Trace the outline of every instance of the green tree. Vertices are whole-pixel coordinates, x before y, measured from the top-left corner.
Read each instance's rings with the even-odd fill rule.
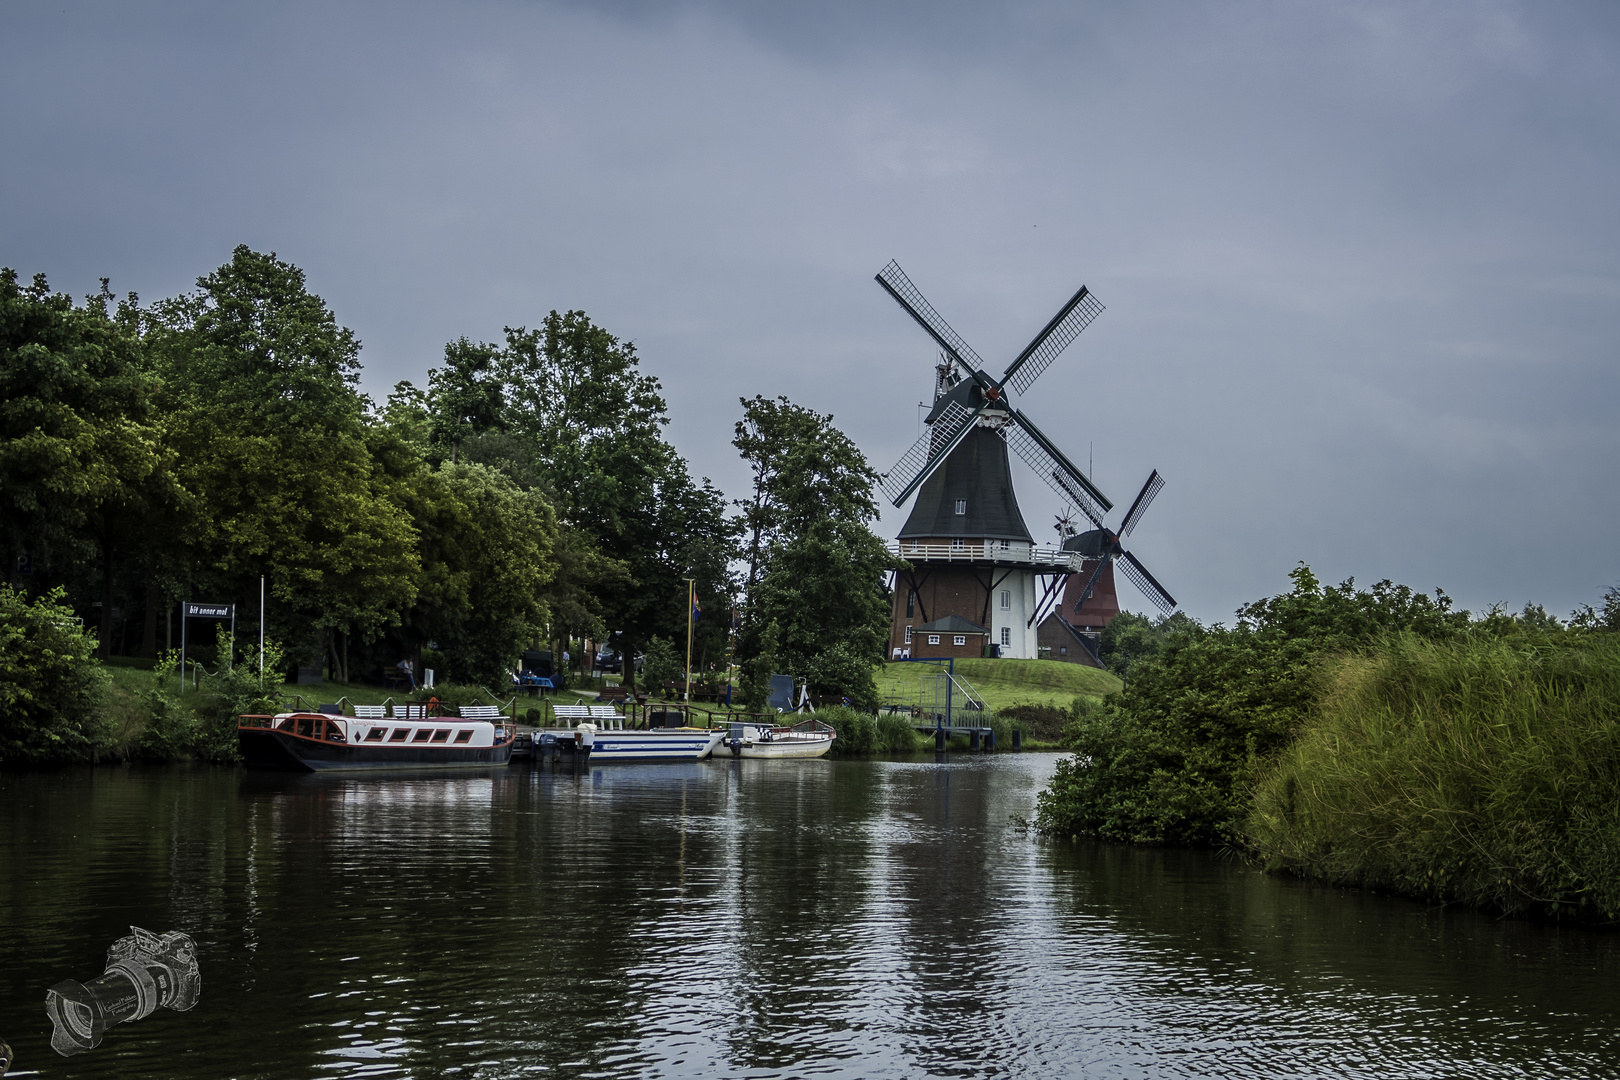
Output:
[[[754,492],[742,506],[750,564],[742,655],[750,657],[759,644],[759,629],[774,621],[781,633],[777,663],[819,694],[843,694],[860,707],[873,707],[877,700],[874,665],[882,661],[889,631],[889,603],[883,582],[894,561],[883,542],[868,528],[877,511],[873,488],[878,476],[855,445],[832,424],[832,418],[794,405],[785,398],[742,400],[744,418],[736,425],[734,443],[753,474]]]
[[[682,457],[663,438],[667,410],[658,380],[641,372],[634,345],[622,342],[578,311],[561,314],[553,311],[537,330],[507,328],[502,360],[507,374],[507,431],[527,439],[535,462],[541,463],[561,523],[589,539],[588,551],[601,573],[592,583],[601,619],[613,633],[613,644],[627,657],[638,653],[653,634],[684,640],[687,619],[685,578],[696,578],[699,600],[712,609],[729,607],[731,588],[728,566],[737,526],[725,516],[725,497],[706,479],[694,482]],[[698,654],[711,646],[722,619],[699,624]],[[513,443],[506,442],[503,457],[520,467]]]
[[[753,491],[747,500],[735,500],[741,511],[749,567],[744,587],[750,594],[767,554],[821,518],[870,522],[877,514],[872,490],[879,477],[852,441],[832,424],[833,418],[793,404],[784,395],[773,400],[758,395],[753,399],[739,399],[745,413],[735,426],[733,444],[750,468]]]
[[[419,531],[419,560],[424,569],[419,597],[406,616],[406,628],[417,642],[433,640],[448,662],[446,680],[503,686],[524,645],[542,635],[547,618],[546,589],[554,571],[553,556],[557,529],[552,509],[538,491],[524,491],[500,473],[480,464],[446,464],[439,469],[416,474],[408,502]]]
[[[199,291],[156,304],[148,316],[147,346],[162,377],[165,442],[178,456],[177,474],[192,500],[170,531],[181,585],[243,600],[255,593],[256,577],[265,574],[274,603],[271,631],[308,660],[327,652],[341,659],[334,635],[370,637],[395,622],[416,596],[421,572],[415,526],[403,509],[405,490],[374,455],[366,422],[369,403],[356,392],[359,343],[317,296],[307,292],[301,270],[276,258],[238,246],[230,262],[198,282]]]
[[[1040,800],[1036,826],[1052,835],[1095,835],[1105,839],[1154,844],[1213,845],[1241,842],[1239,829],[1249,807],[1254,784],[1305,722],[1315,697],[1318,659],[1363,647],[1389,633],[1407,631],[1435,641],[1466,632],[1471,619],[1440,592],[1433,598],[1383,580],[1368,590],[1355,590],[1353,580],[1325,589],[1303,563],[1292,572],[1293,590],[1243,607],[1235,627],[1192,628],[1168,636],[1159,655],[1132,664],[1126,692],[1109,697],[1106,709],[1077,716],[1064,733],[1076,756],[1062,761]]]
[[[770,679],[775,672],[777,647],[780,635],[780,626],[773,620],[763,628],[757,646],[750,657],[742,665],[740,684],[741,697],[745,709],[751,712],[762,712],[767,707],[770,691]]]
[[[33,556],[37,580],[96,582],[102,592],[103,648],[109,639],[115,554],[145,564],[160,545],[155,519],[180,499],[172,473],[173,457],[161,444],[153,406],[157,382],[145,363],[139,333],[139,313],[133,296],[109,311],[112,296],[103,278],[101,291],[77,308],[66,294],[51,294],[43,274],[23,289],[11,269],[0,269],[0,522],[9,572],[23,552]]]
[[[8,585],[0,585],[0,767],[89,760],[104,741],[101,717],[107,677],[94,660],[95,638],[83,629],[58,589],[31,601]]]
[[[658,692],[668,685],[681,683],[684,676],[684,664],[673,643],[669,639],[655,635],[648,641],[642,675],[646,687],[652,692]]]
[[[500,365],[501,350],[495,345],[472,342],[463,337],[446,345],[444,367],[430,370],[426,406],[430,418],[429,443],[435,455],[456,461],[462,444],[469,438],[502,427],[506,381]]]

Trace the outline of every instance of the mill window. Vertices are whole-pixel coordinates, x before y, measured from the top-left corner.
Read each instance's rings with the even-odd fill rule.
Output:
[[[908,625],[905,627],[904,636],[904,644],[910,646],[912,642],[912,627]]]
[[[966,640],[965,635],[955,635],[953,638],[953,645],[958,646],[962,646],[966,644]]]
[[[1004,646],[1011,646],[1011,628],[1003,626],[1000,632],[1000,643]]]
[[[1011,606],[1011,595],[1010,590],[1003,590],[1000,595],[1000,607],[1005,610],[1010,610]]]
[[[1006,551],[1010,550],[1010,539],[1000,539],[1000,550]]]
[[[1059,651],[1061,655],[1067,655],[1067,646],[1060,646]]]
[[[906,605],[906,617],[910,618],[914,617],[915,611],[916,595],[915,590],[908,590]]]
[[[966,515],[966,500],[955,500],[955,515]]]
[[[965,540],[962,538],[953,538],[951,542],[951,548],[953,552],[963,550],[965,547]]]
[[[936,634],[928,636],[928,645],[938,645],[940,642],[940,636]]]

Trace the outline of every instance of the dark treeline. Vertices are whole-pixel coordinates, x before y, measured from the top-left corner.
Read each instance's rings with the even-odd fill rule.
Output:
[[[1104,651],[1127,685],[1103,701],[1078,700],[1063,737],[1076,756],[1063,762],[1040,801],[1036,825],[1050,835],[1087,835],[1130,843],[1228,847],[1253,854],[1274,868],[1341,883],[1386,888],[1435,900],[1604,921],[1620,915],[1620,591],[1609,590],[1601,610],[1582,608],[1565,623],[1534,604],[1515,616],[1495,609],[1480,618],[1454,608],[1442,592],[1431,597],[1388,582],[1357,590],[1352,581],[1325,588],[1301,565],[1291,591],[1243,607],[1234,626],[1203,627],[1184,617],[1116,620]]]
[[[265,629],[292,665],[322,666],[336,682],[371,681],[400,658],[427,659],[445,680],[501,683],[522,649],[588,637],[634,657],[656,637],[685,644],[687,578],[694,579],[702,609],[692,650],[695,668],[722,665],[734,606],[798,627],[802,598],[779,586],[786,562],[808,582],[840,559],[833,584],[847,593],[840,626],[882,611],[883,548],[870,533],[872,470],[827,418],[781,401],[743,403],[754,442],[737,446],[761,474],[742,516],[666,442],[667,408],[658,380],[640,370],[636,350],[578,312],[550,312],[535,326],[508,327],[501,341],[454,340],[421,386],[401,381],[382,403],[359,392],[360,344],[289,262],[241,246],[193,292],[146,305],[103,289],[83,302],[0,270],[0,527],[11,589],[35,597],[55,596],[83,622],[99,656],[157,657],[180,644],[179,601],[236,603],[239,647],[257,639],[261,575],[268,598]],[[214,625],[193,622],[190,639],[206,661],[214,659]],[[795,466],[820,464],[805,480],[762,475],[795,454]],[[881,628],[849,646],[881,658]],[[793,659],[799,675],[814,667],[820,645]],[[748,582],[730,567],[746,557]]]

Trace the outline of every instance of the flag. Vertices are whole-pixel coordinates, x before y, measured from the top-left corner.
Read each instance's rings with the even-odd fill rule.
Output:
[[[695,623],[701,615],[701,609],[700,604],[694,593],[692,600],[692,618]]]

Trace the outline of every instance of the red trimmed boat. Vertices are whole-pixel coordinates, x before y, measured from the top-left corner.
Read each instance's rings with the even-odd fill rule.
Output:
[[[492,706],[463,707],[460,716],[438,715],[437,705],[395,707],[395,717],[353,717],[317,712],[290,712],[273,715],[246,715],[239,717],[238,736],[240,749],[249,768],[307,771],[447,768],[504,765],[510,761],[516,734],[515,725]]]

